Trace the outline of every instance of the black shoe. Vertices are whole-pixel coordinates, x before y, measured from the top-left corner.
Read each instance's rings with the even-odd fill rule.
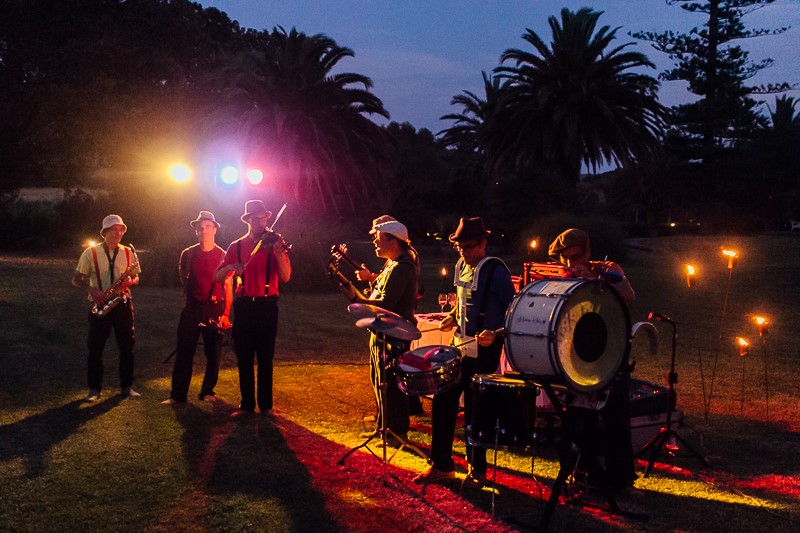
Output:
[[[417,484],[426,484],[453,479],[455,478],[455,471],[446,471],[440,470],[432,466],[425,472],[417,476],[412,481]]]

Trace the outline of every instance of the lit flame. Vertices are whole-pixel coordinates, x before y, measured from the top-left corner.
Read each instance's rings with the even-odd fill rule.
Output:
[[[754,319],[756,323],[760,326],[764,326],[764,325],[768,324],[768,322],[766,318],[760,316],[756,316]]]
[[[443,278],[447,276],[447,269],[444,267],[442,267],[441,271],[441,275]]]
[[[695,275],[696,271],[694,266],[690,265],[686,265],[687,273],[690,277],[691,276]]]
[[[746,339],[741,337],[737,337],[737,341],[740,347],[743,348],[748,347],[749,345],[749,343]]]
[[[737,257],[737,252],[731,250],[723,249],[722,254],[730,258],[734,258]]]
[[[536,239],[532,239],[530,243],[530,248],[532,249],[536,249],[538,245],[538,241]]]

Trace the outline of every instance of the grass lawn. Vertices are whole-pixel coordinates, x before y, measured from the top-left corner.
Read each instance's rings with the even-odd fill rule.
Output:
[[[341,295],[290,292],[282,298],[275,380],[276,418],[228,419],[239,401],[235,356],[227,348],[217,389],[221,402],[209,405],[195,400],[205,364],[197,357],[189,404],[176,409],[158,404],[169,394],[171,365],[162,363],[173,349],[181,301],[179,291],[146,287],[147,264],[143,264],[145,286],[136,288],[136,387],[143,397],[124,401],[117,394],[117,353],[112,342],[107,350],[105,388],[100,403],[85,404],[86,301],[68,282],[78,255],[66,258],[0,257],[0,531],[525,531],[538,521],[558,467],[556,450],[544,445],[533,454],[499,452],[494,518],[491,491],[455,483],[429,487],[424,493],[410,479],[427,467],[423,459],[404,449],[385,468],[368,453],[356,452],[341,466],[336,463],[346,451],[362,442],[363,416],[373,414],[366,353],[366,332],[354,327]],[[650,310],[672,317],[678,328],[678,408],[685,412],[683,435],[712,465],[704,470],[691,456],[663,457],[649,477],[637,480],[640,497],[620,502],[623,509],[648,515],[648,523],[612,515],[589,507],[558,505],[550,525],[552,530],[733,531],[800,531],[800,385],[800,338],[795,329],[800,320],[800,238],[787,234],[752,237],[676,237],[638,240],[624,267],[638,294],[630,313],[634,322],[645,320]],[[669,367],[672,334],[666,324],[659,324],[659,352],[652,356],[643,340],[634,342],[635,377],[663,384]],[[439,267],[454,263],[455,256],[422,252],[427,291],[421,312],[438,311]],[[427,415],[413,419],[411,438],[426,449],[430,442],[430,402],[423,402]],[[732,273],[720,252],[722,245],[736,249],[742,257]],[[764,345],[751,318],[758,314],[769,317],[770,328]],[[683,267],[689,261],[699,269],[696,286],[687,287]],[[751,340],[750,353],[742,359],[732,341],[739,335]],[[521,273],[521,259],[508,258],[513,271]]]

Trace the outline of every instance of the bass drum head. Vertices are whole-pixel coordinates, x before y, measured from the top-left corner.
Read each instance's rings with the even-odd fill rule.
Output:
[[[591,392],[606,388],[612,381],[627,358],[629,351],[629,341],[630,321],[626,306],[613,288],[603,283],[589,281],[575,288],[561,308],[554,329],[555,350],[558,360],[570,387],[583,392]]]
[[[544,279],[532,282],[516,295],[506,315],[506,337],[505,348],[508,361],[514,370],[541,378],[542,382],[561,385],[578,392],[593,392],[607,388],[628,356],[630,345],[629,341],[630,321],[627,308],[615,290],[607,284],[596,280],[568,279]]]

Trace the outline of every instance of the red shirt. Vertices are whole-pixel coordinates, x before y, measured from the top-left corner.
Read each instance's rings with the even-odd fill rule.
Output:
[[[209,251],[203,251],[198,244],[186,249],[181,253],[179,267],[185,295],[189,301],[205,302],[211,299],[224,300],[222,284],[214,282],[214,274],[218,266],[224,257],[225,251],[216,245]]]
[[[277,296],[279,292],[278,264],[271,249],[263,245],[251,260],[251,253],[258,241],[254,241],[246,235],[231,243],[219,268],[231,264],[240,263],[247,264],[243,277],[244,287],[236,287],[236,294],[240,296]],[[265,294],[267,262],[268,257],[270,262],[270,274],[269,293]]]

